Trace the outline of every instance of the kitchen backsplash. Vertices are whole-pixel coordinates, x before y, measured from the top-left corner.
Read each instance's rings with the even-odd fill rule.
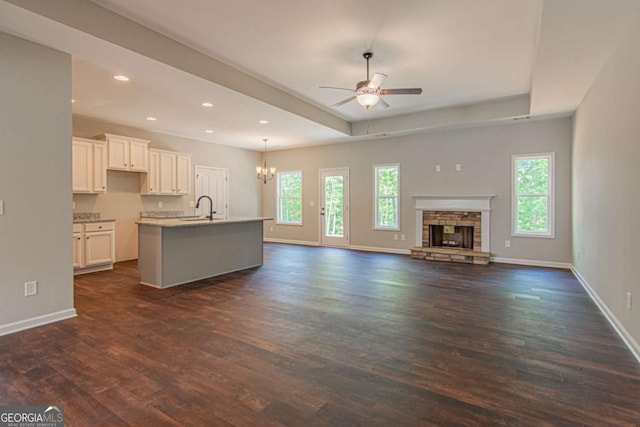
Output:
[[[73,219],[74,221],[85,220],[99,220],[100,218],[100,213],[98,212],[79,212],[77,213],[73,213]]]

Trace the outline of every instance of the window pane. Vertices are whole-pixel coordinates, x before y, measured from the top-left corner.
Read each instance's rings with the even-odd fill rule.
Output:
[[[399,184],[399,168],[396,164],[392,166],[375,166],[375,188],[376,192],[375,197],[375,228],[398,228],[398,206]]]
[[[302,173],[298,171],[296,172],[280,172],[277,174],[278,182],[278,222],[283,223],[302,224]]]
[[[548,232],[548,198],[544,196],[536,197],[526,196],[522,196],[517,199],[518,206],[517,207],[517,231],[526,232]]]
[[[545,158],[540,158],[536,159],[523,159],[517,161],[516,195],[531,194],[548,194],[549,168],[549,161]]]
[[[330,176],[325,178],[325,235],[328,237],[343,237],[344,233],[344,206],[343,202],[344,196],[344,185],[342,176]]]
[[[387,168],[378,168],[378,196],[396,196],[398,191],[398,167],[391,167]]]
[[[300,223],[302,219],[302,208],[301,199],[293,198],[282,198],[280,206],[280,220],[283,222],[289,222]]]
[[[287,197],[294,196],[299,197],[301,194],[301,189],[302,177],[300,173],[282,173],[280,176],[280,197]]]
[[[390,198],[378,198],[378,213],[377,222],[378,226],[383,227],[397,227],[397,198],[393,197],[394,198],[388,197]]]

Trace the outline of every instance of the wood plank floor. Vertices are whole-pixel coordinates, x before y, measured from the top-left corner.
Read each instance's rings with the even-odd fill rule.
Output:
[[[487,267],[418,261],[405,256],[367,253],[336,249],[266,244],[264,267],[163,290],[138,285],[136,262],[118,263],[115,270],[76,277],[75,303],[79,317],[0,338],[0,404],[64,404],[68,425],[83,426],[239,425],[248,426],[288,425],[293,426],[356,425],[368,426],[465,425],[640,425],[640,367],[569,271],[493,264]]]

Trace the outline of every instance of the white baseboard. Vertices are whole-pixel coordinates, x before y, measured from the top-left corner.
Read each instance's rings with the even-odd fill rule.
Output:
[[[615,330],[639,363],[640,363],[640,346],[610,310],[604,302],[591,287],[583,276],[572,266],[571,270],[574,275],[603,314]]]
[[[500,257],[491,257],[490,260],[492,262],[501,263],[522,265],[544,267],[556,268],[567,269],[572,269],[572,263],[566,263],[547,261],[532,260],[522,259],[504,258]]]
[[[410,249],[388,248],[373,247],[363,246],[352,245],[347,248],[349,249],[363,251],[373,252],[386,253],[397,254],[410,255],[411,252]]]
[[[291,244],[295,245],[314,246],[320,246],[319,242],[304,241],[294,240],[281,239],[271,238],[263,238],[263,242],[274,243]]]
[[[75,308],[68,309],[19,321],[3,325],[0,325],[0,336],[6,335],[17,332],[51,323],[75,317],[77,316]]]

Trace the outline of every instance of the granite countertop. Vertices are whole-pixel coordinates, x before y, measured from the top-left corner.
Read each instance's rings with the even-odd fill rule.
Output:
[[[252,222],[270,220],[274,218],[268,217],[235,217],[224,219],[216,219],[212,220],[208,219],[203,219],[196,217],[183,217],[182,219],[170,218],[165,219],[149,218],[143,218],[135,223],[135,224],[168,228],[183,227],[206,226],[228,224],[233,223]]]
[[[74,219],[73,222],[75,224],[94,223],[107,222],[113,222],[117,221],[115,219],[107,218],[100,218],[96,219]]]
[[[115,219],[107,218],[101,218],[100,213],[96,212],[81,212],[77,213],[73,213],[73,223],[76,224],[90,223],[107,222],[115,222]]]

